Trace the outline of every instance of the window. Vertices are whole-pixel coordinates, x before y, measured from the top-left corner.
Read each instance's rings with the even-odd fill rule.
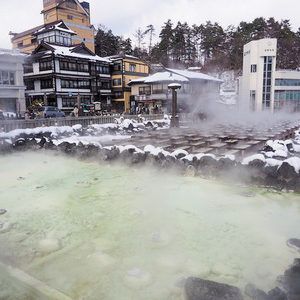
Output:
[[[73,16],[69,15],[67,15],[67,19],[69,20],[73,20]]]
[[[110,89],[111,85],[110,87],[110,82],[108,81],[101,81],[99,82],[98,83],[99,87],[102,89]]]
[[[35,89],[34,86],[34,80],[27,80],[25,81],[26,89],[27,90],[34,90]]]
[[[114,99],[122,99],[124,95],[123,92],[115,92],[113,96]]]
[[[62,79],[61,82],[61,87],[63,88],[67,88],[84,89],[89,89],[90,87],[90,81],[88,80],[74,80]]]
[[[149,86],[145,86],[147,87],[139,87],[139,95],[150,95],[151,93],[151,87]]]
[[[134,64],[130,64],[130,72],[135,72],[136,69],[136,65]]]
[[[24,41],[20,42],[17,44],[17,48],[19,48],[23,47],[23,42]]]
[[[118,79],[113,79],[112,84],[114,86],[120,86],[121,84],[121,78],[116,78]]]
[[[116,63],[118,64],[114,64],[113,69],[115,71],[121,71],[121,63]]]
[[[39,67],[40,71],[49,70],[53,69],[52,68],[52,61],[50,60],[46,60],[44,61],[40,61],[39,63]]]
[[[109,67],[107,66],[96,65],[96,70],[99,75],[99,73],[102,74],[107,74],[111,73],[109,71]]]
[[[262,107],[265,108],[270,108],[271,100],[271,86],[272,80],[271,82],[272,76],[272,64],[273,60],[272,57],[268,56],[264,57],[264,62],[263,81],[263,88],[262,103]]]
[[[298,79],[275,79],[275,85],[278,86],[300,86],[300,80]]]
[[[33,71],[33,65],[31,64],[24,64],[24,71],[25,75],[27,73],[32,73]]]
[[[0,71],[0,85],[14,85],[15,83],[15,72],[11,71],[6,71],[2,70],[4,71]]]
[[[251,67],[251,73],[253,73],[257,72],[257,65],[256,64],[252,64]]]
[[[53,88],[53,82],[52,78],[48,79],[42,79],[41,82],[41,89],[44,89]]]
[[[250,109],[254,111],[255,110],[255,106],[256,94],[255,90],[250,90]]]
[[[89,71],[89,67],[88,63],[78,63],[77,66],[77,70],[81,72],[87,72]]]
[[[60,62],[60,69],[63,70],[72,71],[89,72],[89,67],[88,63],[81,62],[83,63],[77,62],[79,63],[73,62],[63,60],[61,61]]]
[[[66,2],[66,6],[69,8],[76,9],[77,11],[77,5],[74,1],[70,0],[67,0]]]
[[[168,89],[166,84],[165,86],[162,84],[154,84],[152,88],[152,93],[155,94],[164,93],[168,92]]]

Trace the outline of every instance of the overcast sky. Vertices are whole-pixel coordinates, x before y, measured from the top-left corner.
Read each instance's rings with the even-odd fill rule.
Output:
[[[164,23],[170,18],[175,26],[178,21],[187,22],[190,26],[194,24],[200,25],[209,20],[213,22],[218,22],[224,29],[231,24],[237,26],[241,21],[251,22],[257,17],[263,17],[267,19],[272,16],[278,21],[289,19],[292,26],[292,30],[297,31],[300,26],[300,19],[299,15],[300,7],[300,0],[186,0],[115,0],[111,1],[97,0],[86,0],[90,3],[91,11],[91,21],[97,30],[99,24],[103,25],[107,28],[112,30],[115,35],[121,35],[125,38],[129,37],[133,39],[133,45],[136,42],[133,36],[138,28],[145,30],[147,26],[151,24],[154,26],[156,35],[158,36]],[[0,48],[5,48],[9,49],[12,47],[10,42],[9,31],[17,32],[21,32],[36,26],[43,24],[43,19],[40,13],[43,8],[43,0],[0,0]]]

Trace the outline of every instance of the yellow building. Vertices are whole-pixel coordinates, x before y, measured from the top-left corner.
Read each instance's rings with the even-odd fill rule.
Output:
[[[58,21],[62,20],[69,28],[76,33],[72,36],[72,44],[79,44],[84,42],[85,46],[93,52],[95,52],[94,41],[94,28],[90,21],[90,7],[88,2],[80,2],[76,0],[43,0],[43,9],[42,13],[44,18],[44,24],[20,33],[11,33],[12,37],[13,48],[17,48],[24,53],[30,53],[38,46],[38,42],[34,34],[49,24],[52,24]]]
[[[112,106],[119,112],[124,112],[129,113],[131,109],[135,104],[131,103],[130,97],[131,95],[131,88],[127,85],[131,80],[136,79],[143,77],[148,76],[150,72],[150,68],[149,64],[143,61],[136,57],[127,55],[117,55],[108,57],[113,63],[111,75],[112,81],[111,88],[112,86],[113,99]]]

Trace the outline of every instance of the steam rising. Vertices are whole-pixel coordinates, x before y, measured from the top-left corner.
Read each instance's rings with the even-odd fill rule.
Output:
[[[163,172],[158,174],[156,170],[128,168],[124,166],[100,165],[93,162],[84,162],[44,153],[26,153],[9,159],[0,156],[1,168],[0,207],[8,211],[0,217],[0,221],[11,224],[8,231],[0,234],[0,242],[2,259],[31,274],[43,282],[73,298],[82,299],[139,299],[180,300],[182,292],[182,281],[188,276],[195,276],[238,286],[243,290],[246,284],[251,282],[264,289],[270,288],[273,281],[293,259],[294,254],[286,248],[286,240],[299,232],[299,204],[296,196],[287,194],[270,194],[264,191],[231,186],[198,178],[176,176]],[[35,189],[39,185],[44,185],[42,189]],[[24,237],[19,239],[20,232]],[[4,286],[5,291],[10,287]]]

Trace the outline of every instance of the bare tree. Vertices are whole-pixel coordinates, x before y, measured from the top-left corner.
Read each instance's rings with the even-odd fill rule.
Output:
[[[150,34],[149,35],[149,54],[151,53],[152,45],[153,36],[155,35],[154,32],[155,30],[153,25],[151,23],[149,26],[148,24],[146,31],[145,29],[144,35]]]

